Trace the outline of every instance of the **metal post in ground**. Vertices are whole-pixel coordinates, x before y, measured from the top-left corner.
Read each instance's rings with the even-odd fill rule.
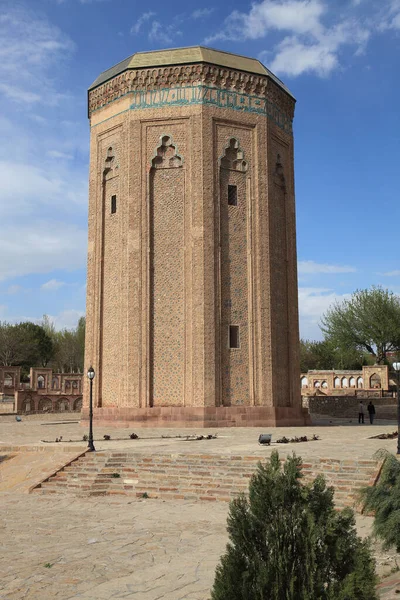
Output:
[[[89,451],[95,451],[93,439],[93,380],[95,376],[95,372],[92,366],[88,370],[87,375],[89,379],[90,383],[90,388],[89,411],[89,430],[88,447]]]

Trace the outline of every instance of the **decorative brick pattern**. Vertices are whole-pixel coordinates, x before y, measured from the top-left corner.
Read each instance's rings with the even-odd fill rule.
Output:
[[[151,240],[150,295],[151,299],[150,316],[151,321],[150,332],[151,354],[151,406],[171,405],[182,405],[184,393],[184,360],[185,320],[184,297],[184,247],[182,243],[184,236],[184,215],[185,193],[183,168],[156,168],[151,174],[150,195],[151,210],[150,215]]]
[[[225,150],[220,162],[220,234],[221,256],[221,367],[222,383],[221,388],[222,402],[224,406],[250,404],[249,382],[249,349],[248,280],[249,276],[248,267],[248,234],[248,204],[246,184],[246,173],[241,169],[237,168],[244,160],[243,152],[237,139],[237,148],[229,148]],[[229,348],[229,328],[231,324],[239,326],[240,348]],[[228,206],[228,185],[237,185],[237,206]],[[234,146],[235,138],[230,138],[230,144]]]
[[[119,170],[115,166],[109,170],[108,158],[112,157],[111,164],[116,162],[115,151],[111,146],[107,150],[107,157],[104,164],[102,191],[103,233],[103,251],[108,260],[103,261],[102,278],[102,316],[101,335],[107,342],[102,344],[102,382],[101,397],[113,398],[113,403],[119,403],[116,397],[116,376],[120,360],[118,349],[119,345],[119,333],[115,325],[120,309],[119,301],[121,280],[120,265],[120,254],[121,250],[120,239],[121,215],[121,206],[119,175]],[[115,214],[111,214],[111,195],[116,195],[119,206]]]
[[[270,275],[274,301],[276,308],[274,312],[274,319],[271,324],[273,337],[279,337],[284,335],[285,325],[289,320],[289,298],[287,224],[287,196],[286,183],[282,161],[287,163],[286,151],[283,159],[282,155],[284,148],[277,140],[273,140],[270,168],[270,182],[271,201],[275,207],[271,213],[269,229],[271,260],[275,266]],[[289,380],[286,374],[289,372],[289,354],[290,348],[289,331],[286,331],[287,343],[284,351],[280,351],[274,358],[274,364],[280,384],[280,390],[279,405],[290,406],[290,393]]]

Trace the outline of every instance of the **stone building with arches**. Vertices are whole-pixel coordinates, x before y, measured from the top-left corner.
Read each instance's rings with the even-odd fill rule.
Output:
[[[285,85],[257,60],[199,46],[151,52],[139,52],[101,74],[89,89],[88,99],[91,133],[89,199],[89,224],[85,364],[94,366],[94,419],[100,422],[166,426],[303,425],[308,417],[302,408],[298,379],[299,351],[293,146],[292,124],[295,100]],[[88,416],[88,383],[85,379],[83,418]]]
[[[392,385],[389,376],[389,370],[387,365],[373,365],[371,366],[363,366],[361,370],[311,370],[300,375],[300,381],[301,393],[303,396],[312,395],[342,395],[346,396],[357,395],[364,396],[371,392],[375,395],[379,396],[388,391]]]
[[[29,383],[20,383],[21,367],[0,367],[0,398],[6,398],[8,404],[13,404],[12,411],[21,414],[28,414],[52,412],[63,412],[80,411],[82,407],[82,399],[83,375],[79,373],[57,373],[50,368],[32,367],[30,370]]]

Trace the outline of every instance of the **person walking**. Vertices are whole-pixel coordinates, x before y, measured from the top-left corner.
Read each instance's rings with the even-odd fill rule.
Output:
[[[374,420],[375,414],[375,407],[372,402],[373,401],[370,401],[367,407],[368,412],[369,414],[370,424],[372,425]]]
[[[360,401],[359,405],[359,409],[358,422],[364,424],[364,406],[362,401]]]

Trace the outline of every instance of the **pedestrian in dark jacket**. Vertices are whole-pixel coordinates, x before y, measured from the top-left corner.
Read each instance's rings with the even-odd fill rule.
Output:
[[[367,407],[369,415],[370,423],[372,425],[374,420],[375,414],[375,407],[372,402],[373,401],[370,401]]]

